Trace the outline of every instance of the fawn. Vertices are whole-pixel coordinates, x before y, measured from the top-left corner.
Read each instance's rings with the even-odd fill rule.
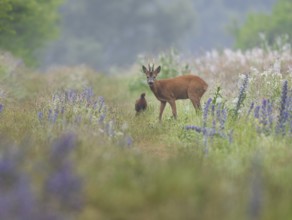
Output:
[[[142,93],[140,97],[140,99],[136,100],[135,105],[136,115],[142,111],[146,110],[147,106],[147,102],[145,98],[145,93]]]
[[[193,75],[184,75],[169,79],[155,80],[161,69],[159,65],[154,71],[154,64],[151,68],[149,64],[147,69],[143,64],[142,68],[143,72],[147,75],[147,82],[151,90],[160,102],[160,108],[159,121],[161,121],[163,112],[167,102],[169,103],[172,109],[173,118],[177,119],[176,105],[175,101],[179,99],[190,99],[195,109],[198,110],[201,108],[200,104],[200,100],[203,95],[208,88],[208,84],[204,80],[197,76]]]

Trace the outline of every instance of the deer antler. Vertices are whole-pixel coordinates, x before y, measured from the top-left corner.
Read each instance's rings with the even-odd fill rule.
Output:
[[[154,63],[152,66],[152,72],[154,72]]]

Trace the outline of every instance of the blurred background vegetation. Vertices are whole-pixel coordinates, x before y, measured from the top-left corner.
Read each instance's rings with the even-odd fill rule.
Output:
[[[267,39],[268,43],[273,44],[277,36],[285,36],[285,40],[291,42],[292,19],[291,14],[292,4],[291,0],[257,0],[253,1],[213,0],[207,2],[202,0],[156,0],[142,1],[132,0],[116,1],[94,0],[52,0],[48,1],[40,0],[0,0],[0,48],[11,52],[15,55],[22,58],[27,64],[45,67],[53,65],[68,65],[85,64],[105,72],[110,67],[123,67],[133,64],[141,54],[152,55],[173,47],[188,54],[199,54],[211,49],[222,49],[226,47],[231,47],[244,49],[260,45],[259,32]]]

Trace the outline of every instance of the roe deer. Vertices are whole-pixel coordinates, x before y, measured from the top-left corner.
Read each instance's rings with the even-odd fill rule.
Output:
[[[145,98],[145,93],[142,93],[140,97],[140,99],[136,100],[135,105],[136,115],[142,111],[146,110],[147,106],[147,102]]]
[[[172,109],[173,118],[177,119],[176,105],[175,101],[179,99],[190,99],[195,109],[198,110],[201,108],[200,104],[200,100],[202,96],[208,88],[208,84],[204,80],[197,76],[193,75],[184,75],[173,78],[168,79],[156,80],[156,78],[162,67],[158,66],[154,71],[154,64],[151,68],[149,64],[147,69],[143,64],[142,68],[147,77],[147,82],[151,90],[159,101],[161,102],[160,108],[159,121],[161,121],[162,116],[165,106],[168,101]]]

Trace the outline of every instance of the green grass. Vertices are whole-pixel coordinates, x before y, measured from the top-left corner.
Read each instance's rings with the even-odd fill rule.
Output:
[[[4,104],[4,110],[0,114],[0,133],[2,138],[1,149],[11,142],[20,148],[26,146],[28,150],[24,166],[29,168],[46,158],[47,148],[54,139],[67,132],[74,132],[77,137],[77,146],[73,153],[74,168],[82,177],[84,185],[84,207],[76,219],[148,219],[202,219],[206,220],[221,219],[292,219],[292,186],[291,161],[292,155],[291,136],[264,135],[257,132],[257,122],[241,116],[236,120],[227,119],[227,130],[233,130],[233,140],[230,144],[227,139],[216,136],[208,142],[208,154],[204,153],[205,148],[202,134],[183,129],[187,125],[202,125],[202,114],[197,114],[189,100],[177,101],[178,120],[172,118],[170,106],[167,104],[161,124],[158,120],[159,103],[148,88],[140,87],[134,90],[129,90],[129,85],[136,78],[131,74],[107,77],[86,69],[72,69],[58,70],[48,75],[38,75],[34,73],[27,73],[31,77],[21,79],[29,89],[29,95],[18,99],[18,93],[11,92],[5,97],[1,97],[0,103]],[[114,120],[116,128],[132,137],[134,143],[130,148],[121,146],[119,141],[113,140],[100,132],[100,127],[84,122],[79,125],[69,126],[60,124],[40,123],[37,117],[39,111],[47,110],[53,93],[73,84],[77,90],[84,84],[94,89],[95,97],[104,96],[108,111],[107,120]],[[135,116],[134,105],[142,92],[146,92],[149,108],[139,116]],[[202,103],[214,94],[217,88],[213,85],[203,97]],[[223,98],[230,100],[238,95],[234,90],[233,95]],[[70,72],[80,77],[76,79],[70,76]],[[34,82],[39,82],[43,85],[40,89]],[[243,110],[247,110],[249,97]],[[35,177],[37,183],[39,177]]]

